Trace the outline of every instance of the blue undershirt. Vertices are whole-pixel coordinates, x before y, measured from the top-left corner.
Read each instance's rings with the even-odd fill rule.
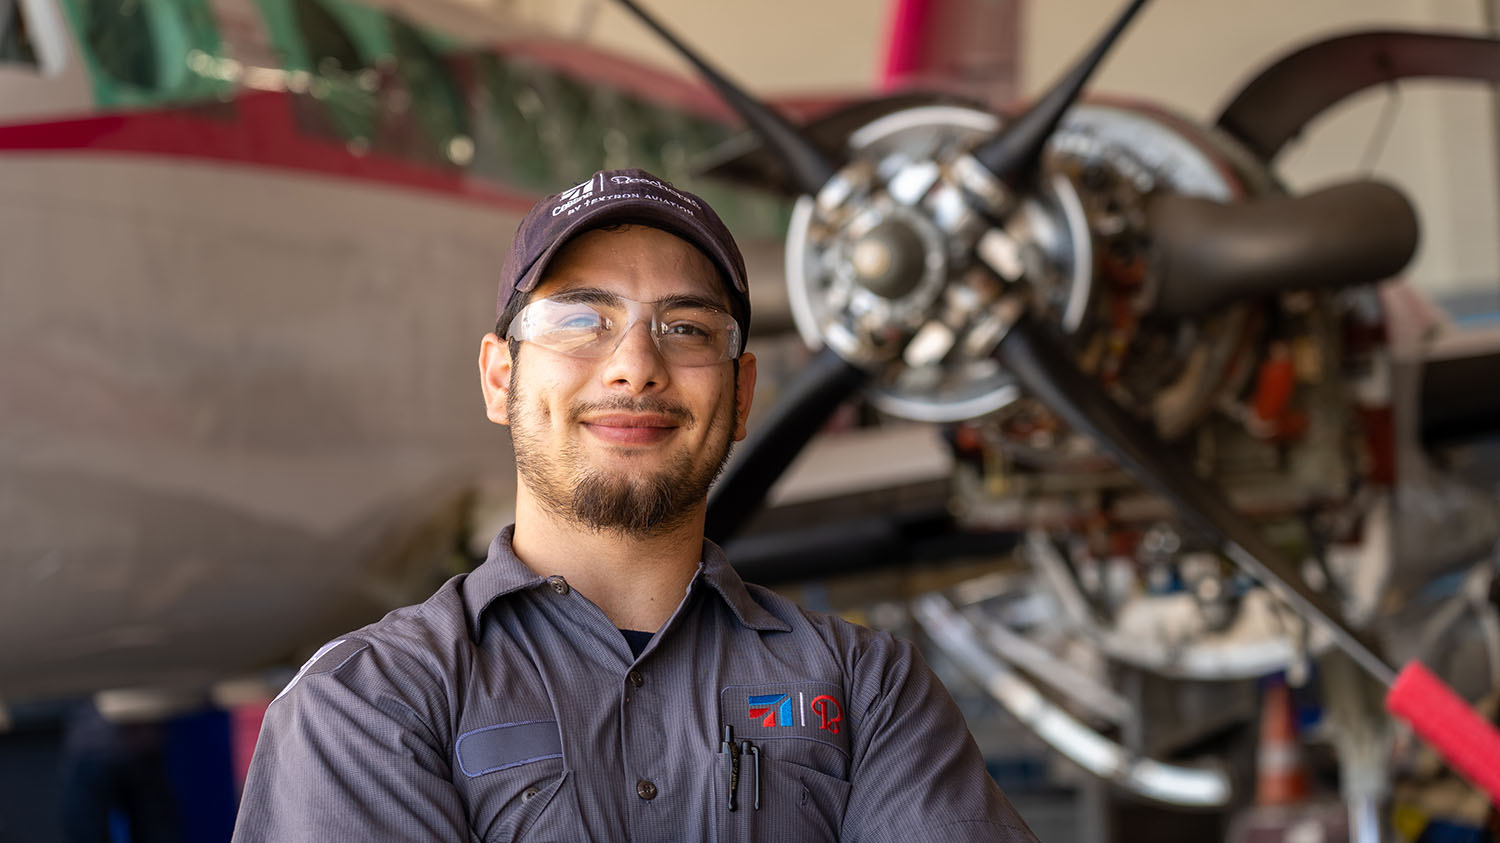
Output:
[[[654,636],[654,632],[622,629],[620,631],[624,637],[632,653],[633,657],[639,657],[640,655],[650,642]]]

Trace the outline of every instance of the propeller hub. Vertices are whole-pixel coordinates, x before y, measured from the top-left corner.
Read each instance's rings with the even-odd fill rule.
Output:
[[[886,299],[898,299],[909,294],[917,288],[923,278],[926,262],[926,248],[920,236],[910,226],[899,220],[885,220],[854,241],[849,250],[849,255],[856,281],[866,289]]]
[[[1013,378],[992,357],[993,346],[1007,329],[1001,302],[1020,301],[1094,353],[1093,368],[1123,376],[1122,383],[1185,384],[1184,390],[1154,389],[1178,400],[1156,413],[1163,430],[1183,431],[1202,416],[1229,360],[1239,333],[1228,329],[1204,335],[1213,347],[1206,366],[1183,367],[1179,350],[1201,342],[1197,335],[1170,338],[1150,347],[1118,341],[1134,328],[1132,304],[1147,285],[1140,256],[1144,233],[1140,197],[1157,192],[1182,193],[1226,201],[1234,197],[1227,170],[1211,152],[1218,147],[1183,135],[1169,122],[1132,109],[1081,104],[1072,109],[1050,141],[1051,149],[1023,192],[1006,187],[969,155],[1003,126],[993,114],[957,106],[939,105],[900,109],[864,125],[847,136],[849,162],[814,196],[806,196],[795,205],[788,233],[787,266],[789,301],[799,330],[811,346],[823,345],[875,375],[867,395],[884,413],[917,420],[950,421],[984,415],[1006,406],[1020,394]]]

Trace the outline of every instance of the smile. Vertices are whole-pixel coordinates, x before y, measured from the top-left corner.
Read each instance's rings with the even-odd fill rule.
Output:
[[[648,445],[660,443],[668,438],[679,426],[677,421],[671,417],[652,414],[607,414],[583,420],[581,424],[597,437],[611,444],[626,445]]]

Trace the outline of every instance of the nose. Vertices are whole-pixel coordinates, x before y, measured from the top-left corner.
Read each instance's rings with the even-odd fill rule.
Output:
[[[665,388],[669,379],[669,369],[651,334],[651,322],[649,318],[636,321],[626,329],[618,345],[605,359],[601,374],[606,384],[614,389],[624,389],[632,393],[641,393]]]

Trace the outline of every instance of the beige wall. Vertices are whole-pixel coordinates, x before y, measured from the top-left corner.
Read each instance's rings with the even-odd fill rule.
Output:
[[[877,81],[885,46],[887,0],[641,0],[643,6],[734,79],[758,91],[779,94],[842,92],[871,88]],[[662,41],[611,0],[512,0],[511,5],[524,19],[536,21],[551,31],[572,35],[582,32],[595,43],[656,64],[687,71],[687,67]]]
[[[1480,32],[1483,22],[1481,0],[1276,0],[1237,4],[1214,0],[1157,0],[1145,8],[1095,78],[1096,90],[1140,96],[1172,107],[1199,120],[1213,119],[1232,92],[1276,55],[1320,37],[1365,28],[1400,26]],[[1425,289],[1441,295],[1469,285],[1500,291],[1500,224],[1497,220],[1494,134],[1488,90],[1478,85],[1456,86],[1413,81],[1402,85],[1394,127],[1372,171],[1401,185],[1412,196],[1424,220],[1423,242],[1410,275]],[[1278,172],[1296,189],[1356,176],[1388,98],[1383,91],[1367,91],[1326,114],[1280,156]],[[1060,73],[1123,3],[1118,0],[1045,0],[1025,6],[1022,65],[1022,89],[1032,94]]]

